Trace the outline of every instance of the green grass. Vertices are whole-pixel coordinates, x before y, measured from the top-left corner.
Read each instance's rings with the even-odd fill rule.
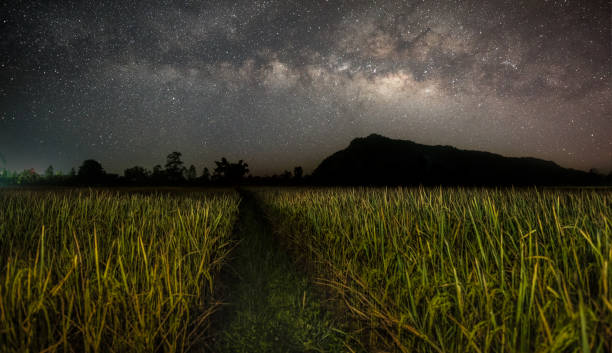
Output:
[[[211,314],[219,305],[211,300],[216,276],[231,246],[230,235],[237,214],[239,199],[237,194],[204,194],[200,193],[150,194],[146,195],[100,191],[62,192],[2,191],[0,197],[0,352],[58,351],[63,352],[186,351],[206,332]]]
[[[612,352],[612,192],[608,190],[511,190],[443,188],[383,189],[266,189],[249,192],[241,202],[237,192],[187,192],[183,189],[107,191],[47,191],[0,190],[0,352],[192,351],[298,351],[511,352]],[[309,277],[327,293],[315,292]],[[272,226],[262,221],[261,207]],[[224,305],[217,301],[223,293]]]
[[[235,235],[239,242],[237,248],[230,254],[225,275],[222,279],[226,294],[223,300],[226,304],[214,317],[217,333],[210,352],[345,352],[344,340],[348,338],[337,327],[333,317],[325,309],[304,272],[298,270],[292,260],[277,242],[250,193],[244,191],[240,209],[240,218],[237,225]]]
[[[612,192],[592,190],[544,190],[410,189],[268,189],[258,191],[257,195],[278,232],[286,237],[294,251],[312,263],[318,282],[338,295],[343,304],[369,333],[366,337],[371,347],[380,347],[408,352],[612,352]]]

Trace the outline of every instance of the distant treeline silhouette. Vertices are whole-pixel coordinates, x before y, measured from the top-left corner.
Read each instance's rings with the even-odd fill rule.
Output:
[[[587,172],[563,168],[553,162],[532,158],[512,158],[486,152],[462,150],[449,146],[429,146],[403,140],[396,140],[373,134],[365,138],[355,138],[348,147],[329,156],[316,168],[312,175],[304,175],[302,167],[298,166],[291,171],[285,170],[282,174],[262,177],[250,175],[249,165],[242,160],[231,162],[224,157],[216,161],[212,174],[206,166],[199,174],[193,164],[186,168],[179,152],[172,152],[167,156],[165,165],[156,165],[150,170],[141,166],[135,166],[125,170],[123,176],[106,172],[98,161],[90,159],[84,161],[77,171],[73,168],[69,174],[55,173],[52,165],[41,175],[31,169],[20,172],[9,172],[5,169],[0,172],[0,185],[129,186],[170,185],[191,186],[236,185],[240,184],[261,185],[321,185],[352,186],[434,185],[460,186],[569,186],[612,185],[612,172],[606,176],[594,170]]]
[[[100,162],[90,159],[83,161],[77,172],[73,167],[68,174],[56,173],[53,166],[49,166],[43,174],[39,174],[33,169],[28,169],[21,172],[10,172],[4,169],[0,172],[0,185],[51,185],[74,186],[152,186],[156,185],[171,186],[175,185],[186,186],[228,185],[246,184],[279,185],[291,185],[302,184],[304,180],[302,167],[298,166],[294,168],[294,172],[285,171],[282,175],[276,175],[264,177],[251,177],[248,164],[242,160],[235,163],[229,161],[224,157],[215,162],[215,167],[212,173],[205,166],[199,176],[194,165],[186,167],[181,159],[182,155],[180,152],[172,152],[167,156],[165,166],[156,165],[150,170],[141,166],[135,166],[124,170],[124,176],[106,172]]]

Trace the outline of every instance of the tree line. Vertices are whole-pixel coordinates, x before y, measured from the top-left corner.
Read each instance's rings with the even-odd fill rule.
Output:
[[[212,172],[205,166],[199,174],[193,163],[187,168],[181,158],[182,154],[176,151],[167,155],[164,166],[157,164],[150,170],[141,166],[135,166],[124,170],[123,176],[106,172],[101,163],[93,159],[85,160],[77,169],[73,168],[69,173],[56,172],[51,164],[43,174],[39,174],[33,169],[27,169],[21,172],[11,172],[5,169],[0,172],[0,185],[64,185],[68,186],[123,185],[190,185],[194,186],[215,185],[231,185],[247,183],[258,184],[301,184],[305,179],[302,167],[298,166],[294,168],[293,172],[286,171],[280,175],[276,175],[265,177],[255,177],[250,174],[249,166],[245,161],[231,162],[224,157],[214,162],[215,166]]]
[[[296,166],[292,171],[286,170],[281,174],[263,177],[250,175],[249,165],[245,161],[231,162],[224,157],[215,162],[212,171],[205,167],[199,172],[193,164],[187,168],[179,151],[168,154],[164,165],[157,164],[151,170],[141,166],[135,166],[124,170],[123,175],[108,173],[98,161],[91,159],[85,160],[77,169],[72,168],[69,173],[55,172],[53,166],[49,166],[43,174],[39,174],[33,169],[28,169],[21,172],[10,172],[4,168],[0,169],[0,186],[21,185],[99,186],[168,186],[179,185],[183,186],[234,185],[242,184],[259,185],[406,185],[424,184],[423,180],[427,181],[432,185],[443,184],[437,179],[449,177],[449,172],[437,172],[417,183],[411,181],[410,177],[419,177],[425,170],[421,164],[389,168],[389,163],[383,164],[387,169],[381,168],[371,163],[364,170],[351,170],[352,160],[346,165],[337,161],[331,163],[332,169],[344,174],[338,178],[332,178],[328,175],[321,175],[322,166],[330,167],[325,160],[312,175],[304,175],[302,167]],[[586,175],[584,185],[612,185],[612,171],[606,176],[595,169],[588,173],[572,171]],[[471,185],[478,182],[473,177],[463,180],[456,175],[450,175],[452,181],[458,185]],[[384,153],[377,153],[375,157],[377,161],[386,158]],[[6,164],[0,153],[0,167]],[[547,183],[555,185],[554,178],[548,178]],[[364,181],[360,183],[351,182],[358,177]],[[396,182],[392,181],[397,177],[402,179]],[[360,157],[363,165],[363,153]],[[509,181],[515,180],[509,175]]]

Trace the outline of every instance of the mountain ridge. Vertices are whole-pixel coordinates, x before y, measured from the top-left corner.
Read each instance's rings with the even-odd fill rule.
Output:
[[[366,137],[359,137],[352,140],[347,148],[338,151],[325,158],[314,171],[312,175],[315,182],[321,184],[346,185],[454,185],[477,186],[514,185],[518,186],[541,185],[557,186],[562,185],[591,185],[600,183],[596,175],[573,169],[560,167],[556,162],[530,157],[508,157],[487,151],[465,150],[447,145],[426,145],[407,140],[392,139],[378,134],[371,134]]]

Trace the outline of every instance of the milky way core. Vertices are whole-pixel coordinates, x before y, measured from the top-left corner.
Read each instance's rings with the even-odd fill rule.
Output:
[[[255,175],[277,173],[301,164],[308,173],[327,155],[348,145],[351,139],[373,133],[428,144],[452,145],[458,148],[484,150],[509,156],[530,156],[554,161],[566,168],[612,170],[611,2],[593,0],[537,1],[194,1],[119,1],[6,1],[0,16],[0,152],[8,169],[34,168],[42,172],[49,164],[66,171],[88,158],[98,159],[108,171],[119,172],[130,166],[163,164],[167,153],[181,151],[186,164],[195,164],[199,171],[224,155],[230,160],[245,159]]]

